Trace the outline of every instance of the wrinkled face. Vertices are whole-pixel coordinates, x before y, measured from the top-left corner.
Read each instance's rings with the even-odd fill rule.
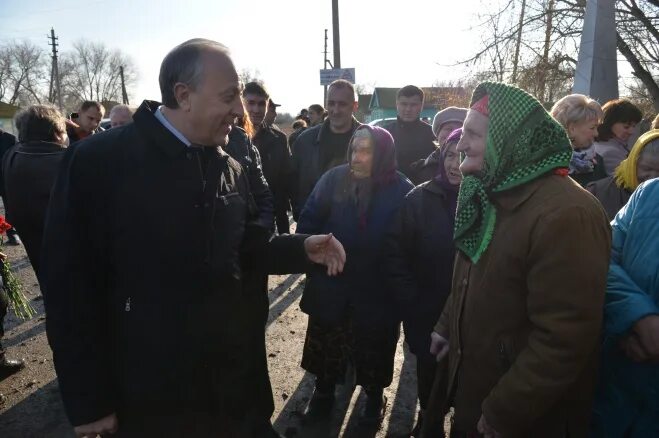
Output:
[[[91,107],[86,110],[78,112],[78,117],[75,121],[80,127],[84,132],[90,133],[97,129],[104,114],[95,107]]]
[[[635,132],[636,123],[630,122],[623,123],[621,122],[612,124],[611,131],[615,137],[625,144],[629,141],[629,139]]]
[[[457,151],[465,154],[465,158],[460,166],[461,174],[466,175],[475,174],[479,172],[483,169],[489,118],[474,110],[469,110],[463,126],[463,135],[457,146]]]
[[[637,162],[637,177],[640,184],[650,179],[659,177],[659,156],[642,152]]]
[[[268,99],[267,97],[254,94],[245,94],[243,97],[245,107],[254,126],[259,126],[265,119],[266,114],[268,107]]]
[[[330,126],[334,132],[347,132],[350,128],[352,124],[352,120],[353,112],[356,108],[356,104],[353,94],[349,88],[336,86],[328,88],[327,103],[327,109]]]
[[[127,111],[117,111],[112,113],[110,118],[111,128],[114,128],[125,125],[132,122],[132,118],[131,114]]]
[[[446,149],[445,154],[444,167],[445,173],[450,184],[455,185],[459,185],[462,180],[462,174],[460,170],[460,161],[459,154],[457,150],[457,142],[452,142],[443,146],[448,149]]]
[[[316,125],[322,122],[322,115],[318,112],[310,109],[308,112],[308,116],[310,120],[311,125]]]
[[[460,122],[447,122],[442,124],[438,133],[437,137],[438,143],[440,147],[444,144],[450,133],[464,125]]]
[[[372,172],[374,150],[373,141],[370,137],[357,137],[353,139],[351,146],[351,160],[350,165],[353,176],[358,179],[370,177]]]
[[[574,150],[578,150],[587,148],[592,145],[597,134],[597,129],[599,122],[597,119],[586,119],[573,124],[569,124],[567,130],[569,136]]]
[[[235,117],[243,117],[243,106],[241,98],[241,86],[234,65],[228,55],[218,50],[209,49],[202,57],[203,67],[202,78],[195,90],[185,84],[179,83],[175,85],[175,94],[181,110],[190,129],[191,134],[189,139],[192,143],[209,146],[214,145],[225,146],[228,142],[228,135]]]
[[[423,102],[420,96],[399,96],[396,102],[397,113],[401,120],[405,122],[412,122],[418,120],[422,109]]]

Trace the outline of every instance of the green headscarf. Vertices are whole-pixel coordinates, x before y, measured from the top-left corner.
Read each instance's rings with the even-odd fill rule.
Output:
[[[473,93],[471,105],[488,95],[489,121],[483,171],[478,175],[469,175],[464,177],[459,192],[455,226],[455,242],[457,247],[476,264],[489,245],[496,224],[496,209],[489,198],[492,194],[505,191],[532,181],[554,169],[568,167],[572,153],[569,140],[562,126],[549,115],[538,100],[522,90],[512,86],[499,83],[485,82],[479,85]]]

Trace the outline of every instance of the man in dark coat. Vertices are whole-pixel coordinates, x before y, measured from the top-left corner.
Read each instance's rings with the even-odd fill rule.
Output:
[[[263,85],[257,82],[251,82],[245,85],[243,96],[245,107],[256,130],[253,141],[260,153],[263,165],[263,172],[274,198],[275,204],[275,220],[278,234],[289,234],[289,222],[288,211],[290,211],[290,200],[288,185],[290,170],[290,160],[291,156],[286,137],[281,131],[275,130],[265,119],[270,100],[269,95]]]
[[[336,80],[328,88],[327,101],[328,118],[321,124],[305,130],[297,139],[293,148],[294,152],[292,161],[291,188],[291,200],[293,204],[293,215],[296,221],[307,200],[317,182],[324,173],[333,167],[346,163],[346,153],[350,139],[356,129],[360,124],[353,115],[357,108],[354,87],[350,82],[343,80]]]
[[[160,81],[163,105],[146,100],[134,115],[134,123],[86,139],[68,149],[52,195],[44,237],[41,277],[48,321],[47,329],[65,409],[79,436],[115,433],[120,437],[191,436],[253,437],[258,436],[250,403],[254,367],[243,366],[253,355],[253,329],[254,309],[249,307],[250,282],[243,277],[255,272],[300,272],[310,261],[327,265],[330,275],[340,272],[346,256],[340,244],[330,236],[284,236],[268,240],[266,235],[254,235],[250,224],[259,217],[244,168],[224,151],[234,120],[244,114],[239,79],[226,47],[210,40],[194,39],[175,47],[161,64]]]
[[[395,141],[396,149],[396,154],[399,170],[404,173],[415,185],[425,181],[416,177],[414,168],[412,164],[429,156],[435,149],[434,136],[430,125],[420,120],[420,115],[424,102],[424,93],[420,88],[412,85],[407,85],[399,90],[396,98],[397,120],[384,126],[392,135]]]
[[[6,215],[8,222],[12,224],[23,237],[25,248],[35,273],[39,274],[40,255],[46,212],[57,173],[68,144],[65,120],[57,108],[49,105],[34,105],[19,113],[15,119],[20,132],[21,143],[12,148],[5,154],[2,165],[5,189]]]
[[[15,145],[17,141],[15,136],[12,134],[4,131],[0,129],[0,162],[1,162],[5,154],[9,149]],[[6,232],[8,240],[7,243],[10,245],[20,245],[21,241],[15,229],[12,228]],[[4,179],[0,173],[0,195],[3,200],[3,205],[6,205],[4,195],[5,197]]]

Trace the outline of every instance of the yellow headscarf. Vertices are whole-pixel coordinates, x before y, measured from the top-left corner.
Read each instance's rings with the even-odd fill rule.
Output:
[[[637,166],[638,160],[645,146],[652,141],[659,138],[659,129],[655,129],[647,132],[640,137],[633,146],[627,159],[623,160],[615,170],[615,181],[618,186],[628,190],[633,191],[638,187],[639,183],[637,173]]]

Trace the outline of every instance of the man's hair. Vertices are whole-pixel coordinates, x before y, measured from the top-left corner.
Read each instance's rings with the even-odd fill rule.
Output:
[[[397,101],[401,97],[411,97],[418,96],[423,102],[424,98],[424,93],[422,89],[416,86],[412,85],[407,85],[398,90],[396,97]]]
[[[616,99],[608,102],[602,107],[603,113],[603,118],[602,122],[598,128],[598,132],[597,141],[607,141],[614,137],[612,130],[612,126],[617,123],[639,123],[643,117],[642,111],[630,101],[626,99]]]
[[[356,97],[354,85],[348,81],[343,79],[339,79],[334,81],[328,86],[328,93],[331,88],[342,89],[349,89],[352,94],[354,103],[356,101]]]
[[[130,114],[131,115],[133,114],[133,110],[127,105],[123,104],[120,104],[116,105],[111,109],[109,114],[109,118],[112,118],[114,114],[118,113],[119,112],[126,112]]]
[[[298,119],[300,120],[295,120],[292,125],[292,128],[296,130],[300,128],[306,128],[307,126],[307,122],[302,119]]]
[[[18,130],[19,141],[23,142],[34,141],[40,141],[53,142],[57,140],[56,135],[66,133],[66,121],[64,117],[57,108],[51,105],[33,105],[21,111],[15,117],[15,123]]]
[[[181,83],[187,85],[190,89],[195,90],[199,85],[202,79],[203,71],[203,59],[202,55],[209,50],[217,50],[229,56],[229,52],[228,48],[222,44],[211,40],[200,38],[196,38],[187,41],[175,47],[166,55],[161,64],[159,76],[159,81],[162,104],[169,108],[174,109],[179,107],[174,91],[176,84]]]
[[[569,125],[589,120],[601,121],[603,114],[602,108],[598,102],[582,94],[573,94],[564,97],[554,104],[551,110],[551,115],[567,130]]]
[[[243,91],[243,96],[250,94],[265,98],[266,100],[269,99],[269,94],[265,88],[263,84],[253,81],[245,84]]]
[[[96,101],[83,101],[80,106],[79,111],[80,112],[84,112],[93,107],[103,114],[105,113],[105,109],[101,103]]]

